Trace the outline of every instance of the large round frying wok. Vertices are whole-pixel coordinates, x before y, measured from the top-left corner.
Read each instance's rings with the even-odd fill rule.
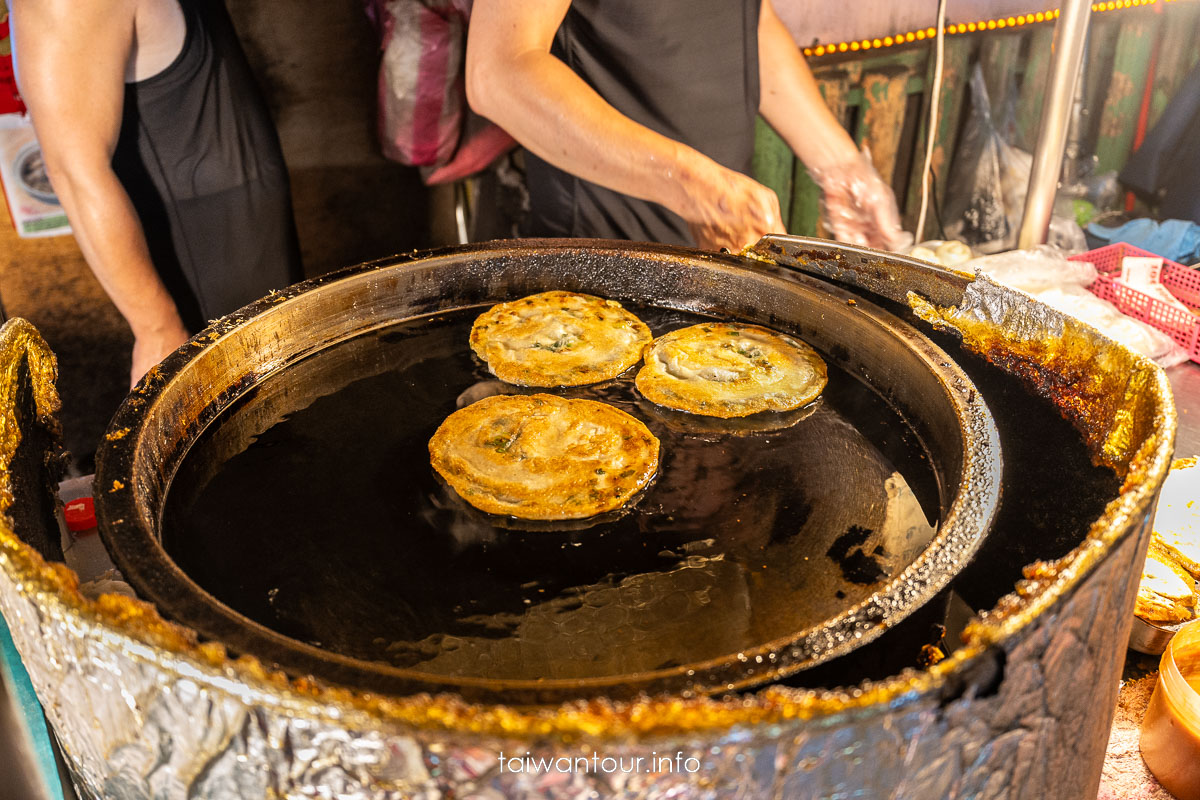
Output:
[[[665,691],[712,693],[762,683],[838,657],[872,640],[933,598],[970,559],[987,533],[998,497],[1000,452],[992,418],[964,372],[922,334],[872,304],[817,279],[744,258],[660,246],[575,240],[487,244],[368,263],[293,287],[229,316],[165,361],[119,411],[97,459],[101,532],[124,576],[162,612],[234,650],[303,675],[377,692],[455,691],[468,698],[523,703]],[[581,525],[535,526],[475,513],[434,477],[423,447],[433,424],[463,404],[491,393],[518,391],[495,382],[469,353],[464,333],[474,315],[489,305],[552,288],[616,298],[646,318],[656,334],[706,317],[757,323],[805,339],[830,363],[831,383],[817,404],[789,418],[760,416],[730,426],[660,410],[635,395],[627,378],[576,392],[614,403],[646,421],[663,441],[663,467],[656,481],[627,513]]]

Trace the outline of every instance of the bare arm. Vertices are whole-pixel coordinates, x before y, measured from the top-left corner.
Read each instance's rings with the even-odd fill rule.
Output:
[[[121,124],[126,64],[133,45],[134,25],[133,2],[92,0],[16,0],[14,17],[21,69],[21,93],[29,107],[53,186],[73,226],[75,236],[93,272],[129,324],[135,336],[131,383],[189,337],[174,304],[151,262],[142,228],[129,198],[110,166]]]
[[[636,123],[611,106],[549,51],[554,35],[570,5],[570,0],[475,0],[469,32],[466,70],[468,99],[473,109],[497,123],[528,149],[546,161],[577,176],[622,193],[661,204],[687,220],[702,247],[737,249],[781,227],[777,197],[768,189],[739,173],[721,166],[695,150]]]
[[[809,68],[798,47],[774,10],[771,0],[762,0],[759,24],[760,112],[803,162],[823,192],[823,220],[830,234],[839,240],[886,249],[897,249],[912,241],[901,229],[895,197],[826,105]]]
[[[759,22],[760,113],[807,166],[821,168],[848,161],[857,155],[857,147],[827,106],[800,50],[776,13],[770,0],[762,0]]]

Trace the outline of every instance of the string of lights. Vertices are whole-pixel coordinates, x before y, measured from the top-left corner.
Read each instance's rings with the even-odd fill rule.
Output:
[[[803,54],[807,57],[817,57],[833,54],[880,49],[914,42],[935,39],[937,29],[931,27],[919,30],[907,32],[885,37],[803,47]],[[1019,27],[1027,25],[1055,21],[1059,15],[1058,8],[1046,11],[975,22],[948,24],[945,28],[946,35],[952,35]],[[1156,5],[1160,0],[1107,0],[1092,4],[1092,11],[1099,13]],[[1165,4],[1176,0],[1161,0]]]

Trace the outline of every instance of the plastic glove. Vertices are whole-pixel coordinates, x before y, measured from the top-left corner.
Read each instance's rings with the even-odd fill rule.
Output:
[[[897,251],[911,245],[914,237],[902,229],[896,200],[891,188],[883,181],[874,167],[865,146],[856,159],[829,167],[818,168],[810,167],[808,172],[822,191],[822,221],[828,234],[838,241],[892,251]]]

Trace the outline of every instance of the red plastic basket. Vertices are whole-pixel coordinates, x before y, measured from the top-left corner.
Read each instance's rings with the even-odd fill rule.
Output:
[[[1122,242],[1070,257],[1070,260],[1092,262],[1098,270],[1100,276],[1089,288],[1092,293],[1115,304],[1122,313],[1141,321],[1169,335],[1187,351],[1192,361],[1200,362],[1200,317],[1195,313],[1185,312],[1146,294],[1118,283],[1115,279],[1120,277],[1122,257],[1129,256],[1157,257],[1155,254]],[[1200,271],[1163,258],[1161,282],[1172,294],[1191,309],[1200,308]]]

